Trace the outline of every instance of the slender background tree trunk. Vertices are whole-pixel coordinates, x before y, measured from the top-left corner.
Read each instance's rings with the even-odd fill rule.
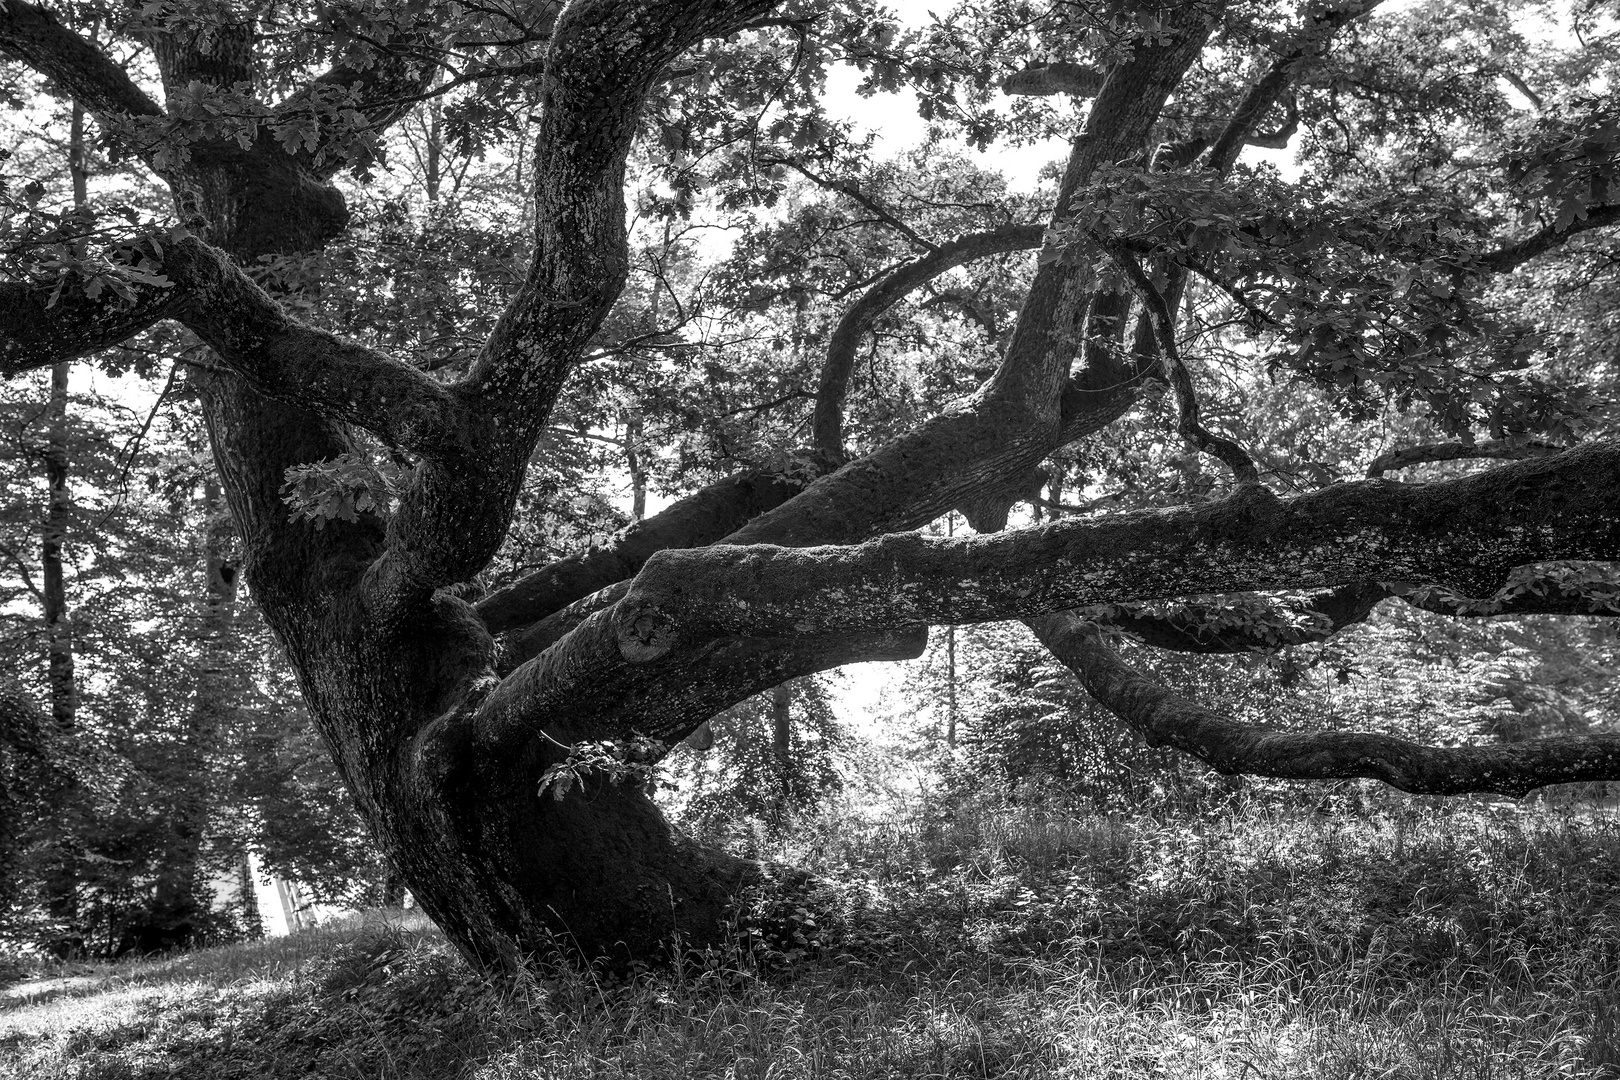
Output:
[[[69,362],[52,365],[45,418],[46,440],[44,456],[47,502],[41,537],[42,594],[47,648],[47,679],[55,740],[64,747],[76,734],[78,704],[73,629],[68,605],[63,551],[71,524],[72,504],[68,482],[70,461]],[[77,858],[59,835],[44,883],[46,911],[59,928],[54,949],[68,956],[82,951],[84,936],[79,914]],[[68,163],[75,206],[82,209],[88,202],[84,133],[84,110],[76,104],[71,112]],[[78,784],[70,769],[65,771],[58,812],[69,813]]]

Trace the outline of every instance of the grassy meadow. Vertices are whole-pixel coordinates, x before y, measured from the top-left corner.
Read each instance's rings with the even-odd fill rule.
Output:
[[[421,917],[388,912],[295,936],[146,961],[14,971],[0,995],[0,1076],[33,1080],[157,1078],[713,1078],[1060,1077],[1398,1078],[1620,1077],[1620,825],[1607,817],[1392,800],[1365,814],[1247,810],[1189,819],[1076,815],[1045,807],[972,806],[885,823],[808,822],[783,854],[817,870],[826,882],[741,915],[730,945],[666,971],[616,978],[540,963],[527,982],[497,984],[474,975]]]

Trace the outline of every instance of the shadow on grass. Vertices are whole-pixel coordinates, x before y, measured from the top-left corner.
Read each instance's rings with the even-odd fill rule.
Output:
[[[419,911],[375,910],[339,918],[292,935],[168,955],[158,958],[132,958],[116,961],[67,962],[0,989],[0,1013],[56,1000],[175,983],[198,983],[222,987],[248,979],[270,979],[290,973],[307,960],[349,940],[380,929],[395,928],[405,932],[436,934],[437,930]]]
[[[825,887],[782,918],[772,966],[753,965],[736,952],[702,955],[682,969],[611,986],[579,972],[543,971],[521,986],[491,984],[468,971],[436,931],[387,925],[353,927],[150,963],[93,988],[0,1013],[0,1077],[36,1080],[379,1078],[387,1080],[619,1077],[656,1078],[1179,1076],[1348,1080],[1352,1077],[1620,1077],[1620,831],[1611,823],[1440,812],[1373,819],[1290,813],[1191,821],[1083,818],[1022,808],[986,807],[937,822],[823,843]]]

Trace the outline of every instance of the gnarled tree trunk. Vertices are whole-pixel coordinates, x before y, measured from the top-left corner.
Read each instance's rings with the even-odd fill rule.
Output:
[[[566,560],[474,607],[460,593],[502,544],[527,466],[556,398],[626,281],[625,164],[644,100],[671,60],[704,38],[734,32],[770,9],[769,0],[576,0],[557,17],[545,66],[534,163],[535,251],[528,273],[468,374],[448,385],[393,359],[298,323],[239,270],[263,255],[313,250],[342,232],[348,212],[330,181],[336,158],[284,150],[267,131],[245,149],[231,141],[194,143],[184,164],[152,159],[205,239],[171,243],[161,257],[170,284],[115,307],[0,287],[0,371],[21,371],[112,344],[164,317],[188,325],[216,354],[194,377],[226,495],[244,543],[251,592],[288,653],[317,727],[386,856],[423,907],[473,963],[510,970],[541,949],[588,957],[654,957],[672,941],[713,938],[737,890],[761,868],[702,850],[672,828],[636,780],[635,763],[604,763],[591,747],[604,742],[674,744],[723,708],[789,679],[849,662],[918,656],[929,624],[1029,616],[1130,723],[1227,766],[1263,748],[1261,765],[1301,770],[1290,748],[1242,740],[1177,702],[1146,695],[1091,634],[1054,614],[1070,608],[1220,591],[1321,587],[1324,613],[1364,610],[1336,590],[1365,581],[1434,583],[1459,594],[1490,593],[1513,567],[1542,559],[1620,559],[1620,443],[1597,443],[1463,480],[1417,488],[1370,480],[1284,500],[1249,481],[1209,504],[969,538],[900,535],[955,509],[990,532],[1042,481],[1034,468],[1055,449],[1120,417],[1153,378],[1182,390],[1182,428],[1207,445],[1169,334],[1098,273],[1101,245],[1054,253],[1038,267],[998,369],[976,396],[873,452],[819,476],[844,456],[840,406],[847,358],[872,314],[937,273],[984,253],[1029,245],[1028,225],[968,238],[900,267],[856,304],[861,314],[840,329],[817,406],[817,479],[743,477],[714,487],[627,532],[612,548]],[[1077,197],[1098,169],[1128,160],[1185,164],[1185,154],[1148,152],[1164,104],[1200,54],[1219,4],[1173,5],[1099,77],[1064,81],[1095,97],[1064,174],[1051,224],[1073,226]],[[397,511],[314,526],[289,519],[281,489],[288,469],[353,453],[360,426],[415,463]],[[36,6],[15,1],[0,9],[0,45],[112,117],[163,117],[164,110]],[[153,39],[166,87],[251,88],[253,28],[244,22],[200,37],[178,27]],[[1204,164],[1222,173],[1286,85],[1290,69],[1368,3],[1309,9],[1298,33],[1210,149]],[[402,47],[363,72],[333,71],[380,128],[434,78],[405,34]],[[1612,739],[1516,756],[1519,780],[1614,774],[1620,750]],[[1438,780],[1400,746],[1402,782],[1490,785],[1494,758],[1467,758]],[[1174,311],[1182,276],[1117,257],[1155,310]],[[1333,756],[1354,742],[1309,747],[1311,774],[1362,775],[1370,765]]]

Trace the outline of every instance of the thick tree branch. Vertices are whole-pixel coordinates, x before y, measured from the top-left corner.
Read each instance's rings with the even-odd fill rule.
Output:
[[[1475,443],[1453,442],[1420,445],[1390,451],[1378,456],[1369,464],[1366,474],[1368,478],[1379,478],[1387,471],[1401,469],[1420,464],[1469,459],[1493,459],[1516,460],[1560,452],[1561,447],[1537,441],[1515,442],[1500,440],[1489,440]]]
[[[727,706],[789,679],[855,662],[914,659],[926,647],[927,629],[918,625],[879,631],[779,638],[733,638],[711,642],[690,653],[650,665],[629,664],[618,654],[611,610],[592,614],[562,642],[507,675],[480,705],[473,720],[476,741],[484,753],[497,753],[533,738],[538,727],[563,743],[583,738],[627,738],[640,734],[674,745]],[[642,717],[642,726],[630,731],[625,717]],[[554,717],[567,717],[566,728],[553,729]]]
[[[1101,90],[1106,78],[1106,72],[1091,66],[1070,62],[1055,62],[1047,64],[1034,65],[1004,77],[1001,83],[1002,90],[1009,95],[1036,96],[1048,96],[1061,93],[1084,97],[1094,96]]]
[[[52,304],[53,286],[35,286],[14,282],[0,284],[0,379],[47,367],[61,361],[78,358],[113,346],[182,310],[188,293],[172,286],[139,286],[134,302],[123,301],[109,291],[92,300],[78,286],[65,288]]]
[[[16,286],[0,289],[0,299],[13,301],[0,308],[0,374],[9,375],[106,348],[168,316],[184,323],[215,351],[220,362],[263,394],[370,430],[389,445],[427,454],[460,444],[468,422],[457,400],[442,386],[417,368],[294,320],[226,255],[193,236],[164,247],[160,265],[169,285],[137,285],[133,304],[105,291],[94,300],[66,289],[54,307],[48,306],[49,288]]]
[[[759,514],[782,503],[802,490],[810,476],[752,472],[720,480],[682,499],[652,517],[636,522],[613,537],[605,545],[559,560],[486,597],[476,607],[492,634],[499,634],[540,621],[579,600],[635,574],[650,556],[660,550],[699,547],[718,541]]]
[[[293,319],[225,255],[192,238],[166,250],[163,268],[189,295],[180,319],[213,349],[222,363],[268,397],[308,408],[324,416],[363,427],[391,446],[423,454],[440,454],[459,448],[468,439],[472,421],[456,398],[430,376],[411,365]]]
[[[1381,0],[1346,0],[1336,6],[1312,12],[1291,43],[1281,47],[1277,58],[1264,76],[1251,87],[1208,152],[1207,165],[1223,174],[1230,170],[1246,144],[1265,145],[1264,136],[1256,134],[1255,127],[1283,97],[1298,68],[1305,62],[1324,53],[1334,34],[1345,25],[1375,8]],[[1291,120],[1297,125],[1297,113],[1291,113]]]
[[[1487,746],[1429,747],[1384,734],[1360,732],[1288,732],[1239,723],[1186,700],[1124,662],[1103,640],[1097,628],[1074,613],[1058,613],[1028,623],[1053,654],[1078,675],[1090,695],[1154,746],[1170,746],[1199,758],[1219,772],[1293,779],[1373,778],[1410,793],[1448,795],[1482,791],[1518,796],[1551,783],[1620,779],[1620,735],[1561,737]]]
[[[942,539],[913,534],[891,535],[851,548],[716,548],[654,555],[616,609],[621,648],[634,660],[654,659],[677,647],[735,634],[816,634],[1022,617],[1096,604],[1210,593],[1325,587],[1365,580],[1432,582],[1467,594],[1494,593],[1514,567],[1550,560],[1620,560],[1620,515],[1614,514],[1614,492],[1620,489],[1620,440],[1607,440],[1460,479],[1417,485],[1361,480],[1282,500],[1257,485],[1242,485],[1227,498],[1199,506],[1136,512],[1098,520],[1067,519],[1037,528],[969,539]]]
[[[811,486],[803,494],[759,518],[729,538],[734,543],[814,544],[856,542],[877,533],[912,529],[964,503],[1007,488],[1010,479],[1024,475],[1067,438],[1079,437],[1088,422],[1110,423],[1134,401],[1136,388],[1110,379],[1103,386],[1077,385],[1068,374],[1083,341],[1095,283],[1090,258],[1049,261],[1037,270],[1000,366],[976,397]],[[1140,154],[1169,94],[1199,54],[1208,32],[1201,13],[1177,8],[1174,25],[1158,43],[1139,45],[1131,59],[1111,70],[1075,143],[1059,192],[1055,221],[1065,221],[1075,212],[1071,202],[1097,166]]]
[[[898,268],[868,289],[841,317],[829,341],[819,381],[812,423],[815,449],[834,460],[843,460],[843,405],[860,342],[875,319],[910,292],[947,271],[982,257],[1039,247],[1045,230],[1043,225],[1007,225],[996,229],[963,235]]]
[[[502,315],[468,375],[451,392],[482,422],[464,453],[422,463],[390,524],[388,551],[368,575],[368,609],[379,612],[420,600],[439,587],[467,579],[488,563],[504,539],[526,468],[559,393],[621,290],[629,268],[624,189],[626,160],[645,98],[671,58],[706,37],[725,33],[771,7],[769,0],[582,0],[563,9],[551,39],[544,78],[535,165],[535,245],[526,279]]]
[[[164,110],[135,84],[123,68],[82,37],[61,25],[43,6],[12,0],[0,4],[0,52],[15,58],[53,81],[64,93],[76,101],[105,126],[130,117],[163,117]]]
[[[1606,204],[1587,208],[1585,216],[1563,226],[1549,225],[1525,238],[1481,256],[1480,264],[1488,273],[1506,273],[1537,257],[1560,247],[1579,234],[1592,230],[1620,224],[1620,204]]]

